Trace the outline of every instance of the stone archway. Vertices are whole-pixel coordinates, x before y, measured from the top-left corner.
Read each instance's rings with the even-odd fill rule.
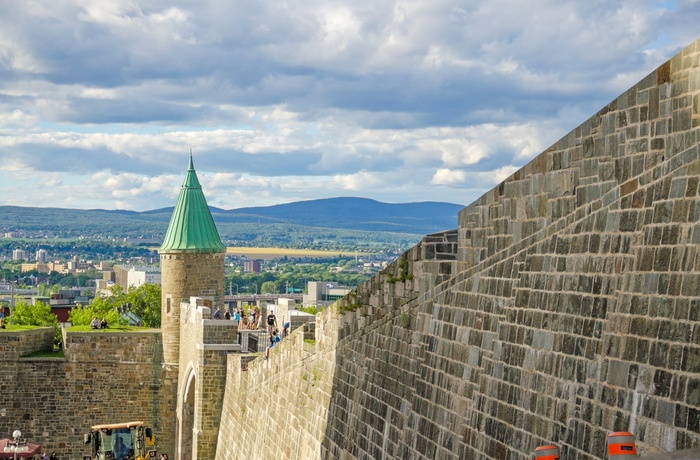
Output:
[[[178,441],[178,458],[181,460],[191,460],[193,459],[195,407],[195,401],[196,377],[194,369],[190,368],[186,374],[186,383],[184,391],[181,396],[179,406]]]

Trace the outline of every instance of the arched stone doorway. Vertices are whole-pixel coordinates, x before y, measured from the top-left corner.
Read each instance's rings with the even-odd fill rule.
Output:
[[[195,400],[196,378],[194,369],[189,368],[186,377],[186,382],[185,388],[180,400],[178,414],[179,418],[178,429],[178,458],[181,460],[190,460],[194,459],[193,452],[194,426],[195,412]]]

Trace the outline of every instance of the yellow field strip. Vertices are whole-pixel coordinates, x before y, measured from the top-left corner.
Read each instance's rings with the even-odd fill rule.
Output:
[[[286,257],[299,258],[304,257],[315,258],[332,257],[340,255],[346,257],[352,257],[366,255],[369,253],[318,250],[304,249],[282,248],[239,247],[227,247],[227,254],[246,256],[252,259],[270,259]]]

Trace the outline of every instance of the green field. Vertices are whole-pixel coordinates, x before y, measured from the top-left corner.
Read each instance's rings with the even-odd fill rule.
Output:
[[[234,255],[245,256],[251,259],[259,259],[268,260],[285,257],[292,258],[324,258],[341,256],[346,257],[354,257],[369,254],[350,251],[330,251],[306,249],[282,248],[246,247],[227,247],[227,254]]]

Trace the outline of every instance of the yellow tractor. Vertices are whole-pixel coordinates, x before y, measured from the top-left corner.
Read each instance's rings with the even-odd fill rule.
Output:
[[[91,427],[90,431],[84,436],[84,443],[91,445],[91,456],[83,456],[83,460],[142,460],[153,459],[158,455],[155,446],[155,439],[152,428],[144,426],[144,422],[137,421],[123,423],[96,425]]]

